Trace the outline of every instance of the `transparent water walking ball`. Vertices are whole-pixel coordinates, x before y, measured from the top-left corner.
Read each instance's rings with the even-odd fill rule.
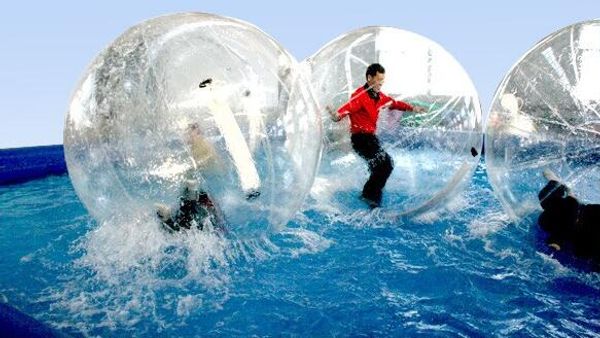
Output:
[[[548,181],[541,173],[546,169],[553,171],[565,183],[582,202],[600,202],[600,20],[595,20],[576,24],[557,31],[539,42],[520,59],[503,80],[496,93],[492,103],[486,133],[486,160],[489,177],[496,194],[509,214],[516,220],[540,208],[537,194]]]
[[[378,120],[377,135],[384,150],[389,153],[394,163],[394,168],[383,191],[382,212],[397,215],[414,215],[434,208],[455,195],[458,190],[470,177],[479,160],[479,154],[482,144],[482,121],[478,95],[468,75],[458,62],[440,45],[418,34],[390,27],[367,27],[347,33],[333,40],[304,62],[310,73],[313,89],[323,115],[324,131],[326,143],[320,168],[311,195],[323,204],[329,203],[345,213],[347,204],[359,208],[366,207],[359,200],[363,187],[369,176],[366,162],[354,152],[350,139],[350,123],[348,117],[335,124],[325,111],[328,106],[335,110],[350,99],[353,92],[365,84],[366,69],[370,64],[379,63],[385,68],[385,81],[380,91],[395,99],[425,108],[425,113],[416,113],[381,109]]]
[[[293,57],[273,39],[256,27],[241,21],[209,14],[185,13],[160,17],[143,22],[129,29],[106,48],[87,69],[73,96],[66,119],[64,135],[65,154],[71,179],[79,196],[92,215],[102,220],[117,216],[134,217],[155,215],[157,202],[176,208],[186,186],[195,185],[198,191],[206,193],[222,214],[231,230],[243,232],[283,226],[298,209],[312,183],[320,152],[321,129],[316,105]]]

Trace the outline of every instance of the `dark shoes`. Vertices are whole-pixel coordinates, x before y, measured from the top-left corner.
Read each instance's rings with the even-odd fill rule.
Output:
[[[366,203],[367,203],[370,209],[379,208],[381,205],[381,201],[377,201],[368,197],[367,197],[363,194],[362,196],[361,194],[361,199]]]
[[[246,199],[250,201],[251,200],[253,200],[259,197],[260,195],[260,191],[256,190],[250,190],[246,195]]]

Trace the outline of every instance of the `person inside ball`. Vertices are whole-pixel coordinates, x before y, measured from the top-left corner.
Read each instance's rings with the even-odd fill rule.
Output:
[[[185,180],[183,190],[180,196],[177,210],[173,211],[169,206],[162,204],[156,204],[157,215],[164,229],[170,232],[190,229],[209,230],[216,228],[223,228],[224,224],[224,217],[206,191],[200,189],[200,183],[195,178],[195,171],[208,168],[219,165],[218,157],[214,148],[205,138],[200,129],[198,123],[189,123],[186,129],[185,140],[189,148],[193,166],[186,174],[187,179]]]
[[[371,175],[363,187],[361,198],[372,208],[380,207],[382,199],[382,191],[393,169],[393,162],[391,157],[382,147],[376,133],[377,122],[380,109],[387,108],[394,110],[424,112],[425,108],[394,99],[384,94],[381,90],[385,80],[385,68],[377,63],[368,66],[366,70],[366,83],[354,91],[349,101],[345,103],[335,111],[330,105],[326,107],[333,121],[338,122],[348,115],[351,126],[351,141],[354,151],[366,161]]]
[[[565,245],[572,247],[575,254],[582,257],[592,258],[600,264],[600,204],[586,204],[579,201],[569,187],[562,183],[556,174],[547,168],[543,173],[548,182],[539,192],[538,197],[543,210],[538,219],[538,224],[548,235],[547,242],[550,247],[558,251]]]

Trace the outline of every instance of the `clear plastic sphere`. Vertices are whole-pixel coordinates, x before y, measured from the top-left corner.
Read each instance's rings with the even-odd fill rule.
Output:
[[[594,20],[573,25],[555,32],[538,43],[519,60],[504,79],[498,89],[493,100],[486,130],[486,159],[489,178],[496,193],[509,215],[518,219],[539,208],[538,193],[547,182],[542,173],[544,169],[551,169],[568,185],[580,200],[599,203],[600,196],[600,21]]]
[[[73,96],[66,119],[64,135],[65,152],[69,173],[76,191],[92,215],[102,220],[119,215],[130,217],[135,214],[156,215],[156,202],[176,208],[186,182],[196,182],[199,191],[205,191],[222,213],[230,228],[240,231],[282,226],[296,212],[312,184],[320,153],[321,128],[316,103],[292,56],[270,37],[256,27],[241,21],[209,14],[183,13],[148,20],[129,29],[102,52],[87,69]]]
[[[331,202],[343,212],[350,211],[344,206],[355,205],[369,176],[367,163],[352,150],[349,117],[334,123],[326,111],[327,105],[335,110],[351,98],[352,93],[366,82],[366,68],[373,63],[380,63],[385,69],[385,82],[381,91],[392,98],[425,108],[426,112],[420,113],[386,110],[380,110],[378,119],[377,134],[384,150],[389,153],[394,163],[394,168],[383,191],[382,212],[397,215],[415,215],[439,206],[469,179],[479,160],[479,151],[482,145],[482,123],[480,105],[477,93],[471,80],[459,63],[445,50],[433,41],[411,32],[389,27],[367,27],[347,33],[333,40],[304,62],[310,71],[312,86],[320,106],[326,142],[320,167],[311,195],[324,203]]]

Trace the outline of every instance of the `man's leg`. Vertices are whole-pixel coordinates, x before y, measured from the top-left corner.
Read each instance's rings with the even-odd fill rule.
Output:
[[[371,193],[373,197],[373,200],[380,204],[382,199],[382,191],[393,169],[393,162],[390,156],[385,152],[382,148],[380,152],[372,162],[371,175],[365,186]]]
[[[379,141],[375,135],[369,134],[352,134],[352,142],[353,148],[362,158],[366,160],[369,167],[370,176],[363,188],[362,196],[372,202],[371,206],[376,207],[380,205],[382,197],[382,190],[386,183],[393,169],[393,163],[391,158],[381,147]]]

